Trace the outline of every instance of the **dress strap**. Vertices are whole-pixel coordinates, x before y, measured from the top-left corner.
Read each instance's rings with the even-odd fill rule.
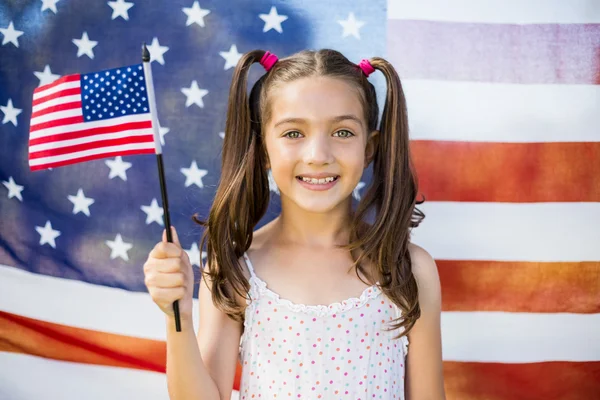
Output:
[[[251,276],[256,278],[256,277],[253,266],[246,252],[244,252],[243,256],[249,271]]]

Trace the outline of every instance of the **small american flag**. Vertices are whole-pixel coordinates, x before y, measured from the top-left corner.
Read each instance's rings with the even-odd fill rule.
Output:
[[[145,79],[142,64],[129,66],[85,74],[68,75],[34,90],[30,128],[29,153],[29,165],[31,171],[62,166],[107,157],[154,153],[155,149],[152,122]]]

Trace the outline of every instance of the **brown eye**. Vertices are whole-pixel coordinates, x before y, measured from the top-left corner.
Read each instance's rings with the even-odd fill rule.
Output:
[[[284,134],[284,137],[287,137],[293,139],[298,139],[296,138],[300,137],[300,133],[297,131],[289,131]]]
[[[338,136],[336,137],[347,138],[355,136],[353,133],[347,130],[340,130],[334,133]]]

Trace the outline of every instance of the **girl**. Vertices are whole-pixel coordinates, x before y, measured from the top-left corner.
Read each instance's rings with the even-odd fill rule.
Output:
[[[429,253],[409,241],[410,232],[425,216],[415,208],[417,187],[410,160],[406,105],[401,83],[393,67],[381,57],[362,61],[357,67],[336,50],[304,51],[281,60],[269,52],[257,50],[243,55],[235,70],[230,92],[220,182],[207,222],[194,220],[206,227],[200,246],[206,245],[208,258],[199,291],[200,321],[196,337],[192,321],[193,274],[191,264],[173,229],[174,243],[160,242],[150,253],[144,266],[145,282],[152,297],[166,315],[168,388],[172,399],[230,399],[238,360],[242,363],[240,399],[252,399],[444,399],[440,323],[441,303],[440,284],[436,266]],[[281,215],[257,231],[252,231],[265,214],[269,200],[269,169],[281,195]],[[379,112],[375,90],[367,77],[378,69],[387,79],[387,96],[379,129],[377,125]],[[352,206],[352,194],[369,162],[373,162],[373,180],[358,206]],[[247,70],[257,61],[267,70],[247,95]],[[172,303],[179,299],[183,332],[175,332]]]

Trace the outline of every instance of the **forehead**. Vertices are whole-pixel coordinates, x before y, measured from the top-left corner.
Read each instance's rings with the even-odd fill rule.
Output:
[[[271,89],[269,96],[270,116],[270,122],[272,123],[281,118],[301,118],[317,122],[330,119],[338,116],[352,114],[364,119],[364,112],[359,89],[344,80],[328,77],[307,77],[278,85]]]

